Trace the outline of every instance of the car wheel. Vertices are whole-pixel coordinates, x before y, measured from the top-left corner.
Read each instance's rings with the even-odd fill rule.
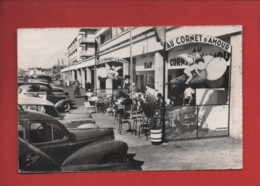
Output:
[[[107,156],[102,159],[100,163],[103,164],[112,164],[119,163],[123,163],[123,159],[120,155],[116,154],[111,154]]]
[[[68,112],[70,110],[71,106],[69,103],[65,103],[62,105],[62,109],[60,109],[64,112]]]

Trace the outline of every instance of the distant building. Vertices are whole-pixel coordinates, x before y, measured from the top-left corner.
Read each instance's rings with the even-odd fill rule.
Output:
[[[95,31],[95,38],[100,39],[99,54],[99,61],[96,60],[94,43],[95,39],[92,38],[93,30],[88,35],[89,28],[81,29],[77,39],[72,44],[77,43],[80,48],[72,52],[77,53],[78,57],[75,63],[69,63],[69,65],[61,70],[63,80],[69,84],[77,79],[84,87],[87,81],[95,86],[97,95],[112,95],[113,91],[119,87],[124,87],[129,84],[131,76],[133,81],[132,92],[142,93],[146,90],[151,89],[162,94],[164,91],[166,99],[175,99],[175,106],[182,106],[184,90],[187,85],[180,83],[189,64],[180,56],[184,54],[191,56],[197,54],[206,59],[213,57],[222,62],[224,69],[222,76],[217,79],[209,79],[209,73],[205,75],[208,80],[202,83],[192,83],[191,85],[196,91],[194,101],[197,107],[197,115],[204,119],[198,120],[199,126],[208,125],[209,130],[214,131],[214,135],[208,136],[231,136],[235,138],[242,138],[241,125],[236,125],[236,115],[231,115],[229,120],[229,113],[236,112],[235,108],[239,102],[233,101],[234,95],[241,90],[239,82],[230,82],[230,79],[237,78],[241,73],[237,64],[242,64],[241,48],[242,38],[242,30],[240,26],[208,26],[202,27],[190,26],[166,26],[161,34],[156,27],[102,27]],[[166,42],[164,48],[160,39]],[[214,75],[215,74],[214,67],[211,66]],[[231,70],[232,62],[235,67]],[[218,63],[215,60],[213,64]],[[176,115],[171,112],[170,115]],[[91,36],[91,40],[87,38]]]
[[[44,75],[48,75],[50,76],[52,72],[51,68],[46,68],[35,67],[31,68],[28,68],[28,75],[31,76]]]

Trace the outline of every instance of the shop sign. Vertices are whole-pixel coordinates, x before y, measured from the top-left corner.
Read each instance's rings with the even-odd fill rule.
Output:
[[[202,57],[204,56],[211,55],[211,56],[224,58],[227,63],[227,65],[231,65],[230,64],[231,53],[228,52],[218,47],[210,45],[203,45],[199,44],[195,47],[190,45],[186,47],[182,50],[173,50],[169,51],[168,64],[168,69],[182,69],[188,66],[187,62],[184,59],[179,56],[182,54],[188,54],[199,53]]]
[[[220,48],[230,53],[231,53],[231,45],[227,43],[222,40],[211,36],[199,34],[188,34],[190,35],[185,35],[174,38],[168,41],[167,40],[166,46],[166,50],[169,50],[175,47],[191,43],[200,43],[209,44]]]
[[[151,62],[144,62],[144,69],[152,69],[153,65],[153,63]]]
[[[136,71],[150,71],[154,70],[154,56],[152,55],[148,55],[150,56],[140,56],[136,58]]]
[[[105,57],[107,58],[103,58],[98,61],[97,60],[97,64],[100,64],[110,62],[115,62],[128,63],[128,61],[124,59],[115,57]]]

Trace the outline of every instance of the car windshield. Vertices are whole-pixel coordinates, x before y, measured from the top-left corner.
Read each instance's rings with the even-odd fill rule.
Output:
[[[55,107],[46,105],[22,105],[23,108],[26,109],[37,111],[43,113],[44,113],[53,117],[58,117],[60,116],[58,112]]]

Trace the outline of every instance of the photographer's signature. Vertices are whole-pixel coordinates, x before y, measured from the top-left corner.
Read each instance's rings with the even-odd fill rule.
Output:
[[[26,157],[25,161],[27,166],[29,166],[33,163],[37,161],[40,157],[39,155],[34,155],[34,156],[30,154],[27,154]]]

